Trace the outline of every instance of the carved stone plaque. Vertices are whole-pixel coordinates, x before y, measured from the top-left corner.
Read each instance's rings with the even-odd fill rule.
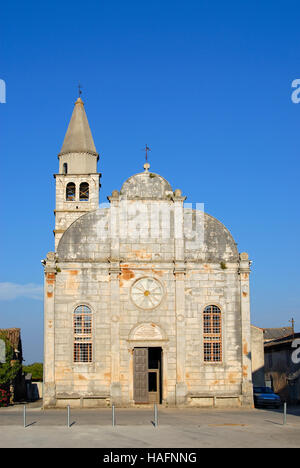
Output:
[[[155,324],[149,323],[147,324],[142,324],[137,327],[134,333],[133,338],[135,340],[161,340],[164,338],[163,337],[160,330]]]

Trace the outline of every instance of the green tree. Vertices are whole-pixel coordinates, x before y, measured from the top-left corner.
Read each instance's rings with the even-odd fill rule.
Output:
[[[32,364],[27,366],[23,366],[23,369],[26,374],[28,373],[32,374],[32,380],[35,381],[42,381],[43,379],[43,363],[34,363]]]
[[[4,335],[0,334],[0,339],[4,340],[5,344],[6,352],[6,362],[0,364],[0,386],[6,386],[10,384],[17,376],[19,372],[22,367],[21,363],[18,361],[12,362],[14,357],[14,352],[13,348],[10,343]]]

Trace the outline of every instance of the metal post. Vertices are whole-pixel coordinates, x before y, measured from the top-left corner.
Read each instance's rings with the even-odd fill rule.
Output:
[[[288,403],[284,402],[284,408],[283,421],[283,425],[285,425],[287,421],[287,404]]]
[[[115,418],[115,405],[112,405],[112,424],[113,428],[115,425],[115,421],[116,423]]]
[[[23,423],[25,429],[26,427],[26,405],[24,405],[23,410]]]
[[[67,405],[67,426],[70,427],[70,405]]]
[[[158,427],[158,414],[157,405],[155,402],[154,407],[154,426],[157,427]]]

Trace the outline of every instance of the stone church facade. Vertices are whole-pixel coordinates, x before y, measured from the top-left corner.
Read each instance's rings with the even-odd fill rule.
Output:
[[[185,198],[179,189],[174,190],[164,178],[151,171],[147,162],[143,171],[128,178],[119,191],[114,190],[105,207],[99,207],[100,174],[97,169],[98,157],[82,101],[80,97],[76,102],[59,158],[59,171],[56,175],[55,252],[49,252],[43,262],[45,282],[44,313],[44,407],[64,406],[87,407],[116,405],[129,406],[158,403],[168,406],[252,406],[251,343],[249,290],[250,261],[247,254],[238,252],[236,243],[224,225],[201,209],[186,206]]]

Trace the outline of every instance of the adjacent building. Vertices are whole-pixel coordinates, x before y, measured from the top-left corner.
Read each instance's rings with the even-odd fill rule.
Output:
[[[275,392],[281,396],[282,400],[292,404],[300,403],[300,333],[295,333],[292,327],[284,327],[280,328],[276,328],[264,329],[264,336],[265,342],[264,346],[265,352],[265,377],[267,385],[273,388]]]
[[[251,325],[251,347],[252,369],[252,376],[253,386],[265,386],[265,377],[264,354],[264,329]]]

